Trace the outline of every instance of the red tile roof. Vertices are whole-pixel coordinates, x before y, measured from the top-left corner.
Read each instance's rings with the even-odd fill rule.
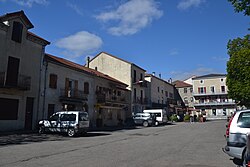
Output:
[[[175,82],[174,80],[173,85],[175,85],[176,88],[191,87],[193,86],[189,84],[179,80],[176,81]]]
[[[107,75],[93,69],[89,68],[86,67],[76,63],[70,61],[65,59],[54,56],[49,54],[45,54],[47,60],[59,63],[65,65],[74,69],[82,71],[88,73],[88,74],[103,78],[117,83],[125,86],[129,86],[128,85]]]

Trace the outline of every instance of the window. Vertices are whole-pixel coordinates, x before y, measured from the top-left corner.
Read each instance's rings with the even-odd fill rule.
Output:
[[[135,83],[136,81],[136,70],[134,70],[133,82]]]
[[[96,72],[98,69],[96,66],[95,68]]]
[[[121,96],[121,91],[117,91],[117,96]]]
[[[60,118],[60,121],[75,121],[76,119],[76,114],[62,114]]]
[[[57,75],[55,74],[50,74],[49,81],[49,86],[50,88],[55,89],[57,88]]]
[[[49,119],[49,121],[57,121],[59,118],[59,114],[58,114],[51,116]]]
[[[162,95],[164,91],[162,89]]]
[[[160,88],[158,86],[157,90],[158,88],[158,92],[160,92]]]
[[[48,104],[48,118],[54,113],[55,105],[56,104]]]
[[[167,98],[168,96],[168,91],[165,91],[165,94]]]
[[[22,35],[23,25],[21,23],[17,22],[13,22],[12,37],[11,39],[16,42],[21,43],[22,39]]]
[[[193,88],[190,88],[190,93],[193,93]]]
[[[203,84],[205,82],[202,80],[200,80],[200,83]]]
[[[242,128],[250,128],[250,112],[242,112],[239,116],[237,123],[238,126]]]
[[[89,83],[88,82],[84,82],[84,92],[85,94],[89,94]]]
[[[12,99],[0,98],[0,120],[17,120],[18,118],[18,110],[19,100],[17,99]]]
[[[140,80],[143,81],[143,74],[141,72],[140,76]]]
[[[221,82],[225,81],[223,80],[225,79],[221,78]]]
[[[211,93],[215,93],[215,89],[214,86],[211,86],[210,89]]]
[[[173,93],[169,93],[170,98],[173,98]]]
[[[221,92],[224,93],[225,93],[225,86],[221,86]]]
[[[187,93],[187,88],[184,88],[184,93]]]
[[[84,112],[85,113],[80,113],[79,116],[79,121],[88,121],[88,114]]]
[[[199,87],[198,89],[198,93],[201,94],[205,94],[206,92],[206,87]]]
[[[11,57],[8,57],[8,63],[7,72],[6,81],[6,85],[11,86],[17,86],[18,82],[19,70],[20,59],[13,57],[9,56]]]

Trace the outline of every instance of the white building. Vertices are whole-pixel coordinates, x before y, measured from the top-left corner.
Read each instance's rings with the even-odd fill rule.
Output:
[[[127,89],[132,91],[131,92],[131,98],[130,96],[131,104],[132,104],[130,109],[129,107],[129,111],[131,111],[135,113],[138,112],[142,112],[146,107],[148,103],[148,100],[145,95],[146,85],[147,87],[145,80],[144,81],[145,73],[146,71],[142,68],[136,65],[135,64],[119,58],[115,56],[108,53],[102,52],[101,52],[88,62],[86,66],[88,66],[91,68],[101,72],[110,76],[128,85]],[[129,116],[132,114],[128,115]]]

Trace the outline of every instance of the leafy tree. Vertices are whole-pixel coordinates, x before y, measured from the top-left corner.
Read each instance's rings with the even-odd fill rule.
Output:
[[[227,46],[228,50],[228,53],[230,57],[229,61],[227,63],[227,84],[229,91],[228,93],[229,97],[234,99],[239,102],[239,105],[243,105],[247,107],[248,109],[250,106],[250,35],[246,35],[243,39],[239,38],[232,40],[229,41]]]
[[[240,12],[244,12],[244,15],[248,15],[249,17],[250,13],[250,1],[248,0],[227,0],[232,3],[232,4],[235,8],[235,11],[239,13]]]

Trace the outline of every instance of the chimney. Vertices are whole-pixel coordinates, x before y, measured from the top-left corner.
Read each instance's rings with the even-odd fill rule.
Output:
[[[155,72],[152,72],[152,75],[155,76]]]
[[[159,73],[159,78],[161,78],[161,73]]]
[[[88,55],[87,60],[87,66],[89,69],[90,58]]]

